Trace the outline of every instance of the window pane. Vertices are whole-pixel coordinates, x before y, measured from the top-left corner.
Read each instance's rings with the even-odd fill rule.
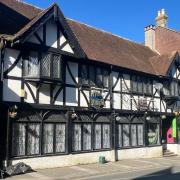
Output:
[[[81,78],[82,84],[88,84],[88,74],[87,65],[82,65],[81,68],[82,66],[81,71]]]
[[[94,66],[89,66],[89,76],[90,84],[91,86],[95,86],[95,70]]]
[[[59,56],[55,56],[54,54],[53,59],[53,77],[56,78],[61,78],[61,57]]]
[[[73,145],[73,151],[80,151],[81,149],[81,124],[74,124],[73,131],[73,143],[72,141]]]
[[[13,128],[12,139],[13,140],[12,145],[12,155],[14,156],[18,156],[25,155],[25,144],[26,128],[25,129],[26,125],[22,123],[19,124],[15,123],[17,124],[13,124]]]
[[[158,144],[159,144],[159,125],[154,123],[148,123],[148,135],[147,133],[148,137],[148,141],[149,145]]]
[[[104,70],[103,76],[104,76],[103,82],[103,86],[107,88],[109,87],[109,74],[107,70]]]
[[[143,125],[137,125],[138,131],[138,145],[140,146],[144,144],[143,141]]]
[[[53,144],[54,140],[53,142],[54,129],[54,125],[52,124],[44,124],[44,140],[43,138],[44,142],[44,153],[53,153]]]
[[[137,140],[136,129],[136,125],[131,125],[131,136],[132,146],[137,146]]]
[[[123,125],[123,146],[125,147],[130,146],[129,140],[130,138],[129,129],[129,125]]]
[[[148,79],[147,90],[148,95],[149,94],[152,94],[152,83],[150,79]]]
[[[110,148],[110,125],[108,124],[103,124],[103,148]]]
[[[95,139],[94,144],[95,142],[95,149],[101,149],[101,124],[96,124],[95,127],[95,132],[94,133]]]
[[[65,134],[66,136],[65,128],[65,124],[56,124],[56,152],[65,152]]]
[[[40,133],[40,125],[38,124],[30,124],[27,129],[28,137],[28,146],[27,151],[28,155],[39,154],[39,144],[40,140],[39,142],[40,136],[39,137]]]
[[[97,68],[96,71],[96,84],[98,87],[102,87],[102,73],[101,68]]]
[[[83,127],[83,150],[91,150],[91,124],[84,124]]]
[[[143,86],[143,85],[141,77],[137,76],[138,89],[138,93],[139,91],[141,94]]]
[[[38,53],[36,52],[30,52],[29,58],[28,56],[24,61],[24,64],[25,68],[24,66],[25,71],[24,72],[25,76],[36,77],[39,75],[39,68]]]
[[[132,76],[132,90],[133,92],[137,92],[137,83],[136,76]]]
[[[42,70],[41,68],[42,74],[42,76],[49,77],[50,77],[50,70],[51,70],[50,66],[51,62],[50,64],[51,55],[49,54],[43,54],[43,56],[41,62],[41,66]]]
[[[122,147],[122,125],[118,124],[118,147]]]

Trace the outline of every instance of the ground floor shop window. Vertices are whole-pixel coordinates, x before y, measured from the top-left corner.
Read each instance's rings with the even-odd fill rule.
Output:
[[[117,132],[118,130],[117,134],[118,138],[117,139],[117,145],[119,148],[124,147],[131,147],[142,146],[144,143],[143,137],[144,131],[143,126],[144,128],[143,124],[117,124]]]
[[[63,119],[61,114],[56,114],[50,113],[45,120],[40,120],[39,115],[33,112],[25,112],[21,117],[12,123],[12,133],[11,135],[12,139],[12,143],[11,147],[12,147],[11,153],[12,157],[26,156],[39,155],[47,154],[64,153],[66,152],[66,124],[65,119]]]
[[[95,124],[91,123],[74,123],[73,126],[73,137],[72,139],[73,151],[82,151],[93,150],[93,149],[97,150],[102,149],[106,149],[110,148],[110,124],[96,123]]]
[[[159,124],[155,123],[148,122],[147,125],[147,140],[149,145],[155,145],[160,143],[159,138]]]

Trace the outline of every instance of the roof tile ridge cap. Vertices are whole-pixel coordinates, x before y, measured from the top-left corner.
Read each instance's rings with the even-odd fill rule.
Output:
[[[30,6],[38,10],[42,10],[40,11],[45,10],[37,6],[23,1],[15,0],[16,1],[21,4],[29,5]]]
[[[88,24],[80,22],[76,20],[69,18],[66,17],[66,19],[73,21],[86,26],[95,30],[108,34],[112,36],[118,37],[119,38],[130,42],[144,47],[148,47],[146,46],[145,45],[135,41],[131,40],[127,38],[125,38],[119,35],[106,31],[102,29],[97,28]]]
[[[167,30],[172,31],[178,34],[180,34],[180,32],[176,30],[170,28],[158,26],[157,28],[161,28]]]

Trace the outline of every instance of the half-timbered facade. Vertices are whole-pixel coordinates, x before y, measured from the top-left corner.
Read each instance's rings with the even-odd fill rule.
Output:
[[[151,26],[145,27],[146,46],[138,44],[114,35],[64,17],[58,5],[54,4],[45,10],[14,0],[0,0],[0,22],[3,26],[0,29],[0,108],[0,118],[1,160],[7,164],[23,161],[35,168],[54,167],[84,163],[96,162],[99,156],[105,156],[108,161],[137,157],[153,157],[162,155],[162,141],[169,144],[168,147],[178,154],[179,130],[178,111],[179,113],[180,60],[178,51],[158,54],[152,42],[155,32],[159,33],[158,28],[169,29],[160,25],[156,27]]]

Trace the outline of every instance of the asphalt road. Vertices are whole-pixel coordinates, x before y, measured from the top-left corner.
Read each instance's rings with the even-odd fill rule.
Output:
[[[82,165],[70,167],[40,170],[31,173],[7,178],[9,180],[151,180],[149,179],[158,180],[173,180],[175,179],[180,180],[180,156],[174,156],[176,157],[156,158],[148,159],[126,160],[116,162],[112,162],[101,165],[101,164]]]

